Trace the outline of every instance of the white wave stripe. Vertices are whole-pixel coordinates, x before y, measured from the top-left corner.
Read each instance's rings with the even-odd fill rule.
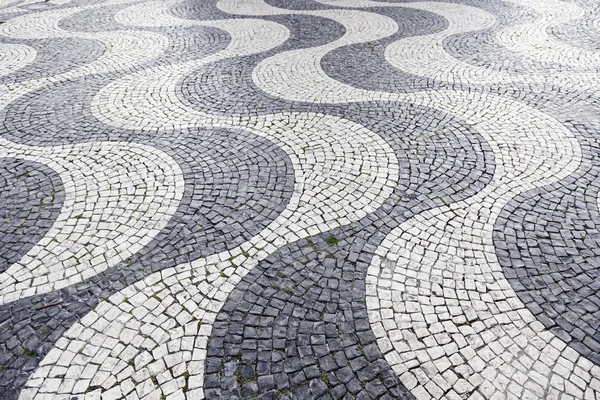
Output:
[[[44,11],[33,13],[28,13],[14,17],[0,26],[0,35],[14,38],[25,39],[36,39],[56,37],[75,36],[86,32],[69,32],[59,27],[59,23],[61,19],[71,16],[79,12],[96,9],[107,6],[114,5],[126,5],[139,0],[110,0],[97,2],[89,5],[64,8],[51,8]]]
[[[11,7],[11,6],[19,1],[20,0],[0,0],[0,11],[7,8]]]
[[[145,145],[115,142],[100,142],[84,144],[43,147],[20,145],[1,139],[0,156],[36,161],[47,165],[59,174],[65,189],[66,197],[60,213],[53,225],[43,238],[16,263],[0,274],[0,305],[22,298],[53,291],[85,280],[123,261],[147,245],[167,223],[176,210],[183,195],[183,173],[175,161],[164,152]]]
[[[21,7],[40,2],[37,0],[0,0],[0,15],[4,14],[17,13],[22,13],[26,10]]]
[[[152,2],[148,7],[140,5],[122,10],[116,17],[120,23],[135,26],[169,26],[177,23],[210,26],[227,31],[232,39],[225,49],[201,59],[189,62],[157,67],[126,76],[109,84],[96,95],[92,103],[92,112],[101,122],[124,129],[161,130],[201,125],[205,126],[235,123],[238,119],[202,112],[183,105],[177,97],[177,88],[175,83],[203,65],[225,59],[263,52],[278,46],[289,38],[289,30],[282,25],[265,20],[239,19],[208,21],[187,21],[171,17],[165,12],[166,5]],[[392,34],[399,28],[393,20],[376,14],[349,10],[337,12],[322,11],[303,11],[297,13],[330,18],[345,25],[346,33],[342,38],[325,46],[289,51],[268,58],[259,64],[252,73],[255,83],[268,93],[293,101],[324,102],[341,102],[378,100],[394,100],[395,94],[360,90],[332,79],[322,71],[319,64],[320,58],[328,51],[347,44],[375,40]],[[269,6],[258,0],[240,3],[240,10],[234,9],[235,2],[230,1],[217,3],[221,9],[239,14],[258,15],[265,13],[269,15],[284,14],[289,12]]]
[[[419,76],[423,76],[446,82],[464,84],[496,84],[500,83],[545,84],[550,83],[574,89],[597,93],[600,88],[598,74],[591,72],[581,72],[570,69],[566,71],[550,72],[543,74],[507,72],[490,67],[473,66],[456,58],[444,50],[444,41],[452,35],[490,28],[496,23],[495,17],[486,11],[475,7],[452,3],[435,2],[384,3],[368,0],[317,0],[323,4],[358,8],[373,7],[400,7],[417,9],[442,15],[448,22],[448,27],[442,31],[420,36],[403,38],[388,45],[384,54],[386,61],[398,69]],[[564,64],[570,67],[587,68],[595,64],[589,60],[591,56],[579,55],[578,49],[554,40],[547,39],[548,35],[545,30],[549,24],[543,17],[534,28],[527,24],[526,28],[520,25],[506,28],[507,33],[498,33],[501,37],[499,43],[514,51],[518,47],[523,55],[534,56],[539,60],[556,64]],[[536,33],[523,33],[507,32],[516,29],[528,29]],[[567,12],[564,21],[576,17]],[[544,41],[544,45],[529,43],[532,41]],[[538,30],[543,30],[544,35],[536,38]],[[510,39],[519,44],[514,49]]]
[[[115,31],[89,34],[83,35],[78,33],[77,37],[90,39],[99,40],[105,45],[106,49],[105,53],[89,63],[54,77],[54,81],[70,79],[90,74],[97,74],[116,71],[126,71],[138,65],[158,57],[168,48],[169,41],[166,36],[151,32],[127,30]]]
[[[442,31],[422,36],[404,38],[390,44],[386,47],[384,55],[387,62],[398,69],[415,75],[428,77],[448,82],[470,84],[485,84],[497,82],[510,82],[520,79],[513,74],[484,67],[474,66],[459,60],[448,53],[444,47],[444,40],[454,35],[489,28],[496,23],[495,16],[479,8],[450,3],[432,3],[409,3],[405,6],[431,12],[441,15],[448,21],[448,27]],[[464,18],[467,14],[470,18]]]
[[[134,392],[141,398],[147,395],[166,395],[182,391],[183,384],[187,383],[187,397],[203,398],[204,362],[208,340],[216,315],[230,293],[245,275],[262,260],[285,244],[359,220],[387,199],[397,183],[398,167],[393,150],[378,136],[357,124],[338,118],[316,114],[299,113],[258,117],[252,129],[246,129],[279,145],[291,158],[296,176],[294,193],[285,210],[258,235],[235,249],[158,272],[110,297],[70,329],[45,358],[22,392],[21,398],[40,396],[58,384],[60,393],[71,394],[83,393],[91,387],[102,387],[94,393],[120,397]],[[152,379],[173,365],[174,360],[181,365],[180,374],[169,380],[169,385],[155,385]],[[50,367],[57,362],[65,369]],[[186,371],[190,374],[186,383],[183,375]],[[87,340],[95,337],[94,344]]]
[[[15,13],[25,13],[29,11],[23,6],[28,6],[42,2],[39,0],[0,0],[0,15],[4,14]],[[88,6],[84,6],[93,8],[111,4],[119,3],[125,1],[140,1],[138,0],[100,0],[93,3],[95,4]],[[50,7],[57,6],[63,6],[73,0],[50,0],[48,2]],[[74,7],[80,8],[83,6],[71,6]]]
[[[374,13],[365,13],[360,18],[366,25],[375,27],[375,33],[371,36],[349,18],[345,18],[347,10],[339,10],[340,17],[330,17],[345,26],[347,32],[343,38],[323,46],[286,51],[264,59],[253,70],[253,81],[262,90],[274,96],[291,101],[319,103],[341,103],[367,101],[411,101],[412,97],[408,95],[359,89],[339,81],[326,74],[321,67],[321,59],[328,52],[346,45],[374,40],[393,34],[392,28],[397,29],[395,23],[387,24]],[[449,35],[475,29],[482,26],[491,26],[494,20],[493,16],[476,8],[456,4],[423,2],[425,3],[403,3],[426,10],[441,13],[448,17],[450,24],[447,30],[413,40],[409,38],[390,44],[386,50],[386,58],[393,66],[418,75],[428,76],[453,82],[474,83],[490,83],[519,81],[526,82],[545,82],[547,77],[511,75],[503,72],[496,72],[463,63],[448,55],[443,48],[443,40]],[[251,15],[266,13],[270,15],[274,13],[270,6],[262,5],[261,0],[252,0],[251,7],[244,1],[238,10],[235,6],[239,0],[221,0],[217,5],[225,11],[239,14],[246,11]],[[572,76],[556,76],[561,85],[592,91],[600,89],[596,74],[579,74]],[[311,15],[327,16],[325,11],[310,11]],[[361,6],[370,6],[374,2],[366,1],[355,1]],[[469,19],[461,18],[465,14],[470,15]],[[464,25],[463,20],[471,21]],[[418,42],[423,38],[424,42]]]
[[[345,34],[340,38],[326,45],[325,47],[337,48],[344,45],[377,40],[384,38],[393,34],[398,30],[398,26],[393,19],[375,13],[352,10],[294,10],[277,8],[268,4],[263,0],[219,0],[217,6],[220,10],[235,15],[258,16],[289,15],[308,15],[327,18],[340,23],[346,28]],[[323,46],[312,48],[317,50]]]
[[[26,94],[52,84],[86,75],[120,71],[127,71],[142,63],[147,62],[159,56],[167,49],[169,42],[166,36],[151,32],[127,30],[87,33],[83,32],[73,33],[59,28],[59,21],[78,12],[108,5],[127,4],[135,0],[114,0],[89,6],[50,10],[45,12],[23,15],[10,20],[0,26],[0,35],[18,39],[33,39],[70,37],[101,41],[105,47],[105,51],[101,56],[90,62],[60,74],[49,77],[24,81],[17,83],[8,83],[0,85],[0,109],[5,108],[9,103]],[[35,50],[27,45],[28,50],[22,49],[17,57],[12,57],[15,50],[14,45],[0,44],[0,76],[13,72],[32,62],[35,57]],[[4,53],[9,53],[4,57]]]
[[[350,14],[348,10],[339,10],[336,14],[330,11],[298,11],[275,9],[282,13],[316,15],[330,18],[344,25],[346,32],[343,38],[322,46],[305,48],[283,52],[267,58],[260,62],[253,70],[252,77],[255,84],[264,91],[274,96],[291,101],[319,103],[341,103],[367,101],[402,101],[409,98],[394,93],[378,92],[356,88],[338,81],[326,74],[321,67],[321,59],[327,53],[342,46],[377,40],[395,33],[398,28],[397,24],[391,19],[372,13],[365,12],[359,15]],[[253,0],[249,2],[237,0],[220,0],[217,5],[221,9],[229,13],[255,15],[274,15],[275,11],[261,0]],[[485,18],[475,19],[476,24],[485,23]],[[418,53],[427,55],[427,47],[423,47]],[[375,29],[371,35],[371,25]],[[441,62],[440,69],[445,65]]]
[[[526,7],[535,11],[539,17],[531,21],[521,24],[500,27],[494,34],[499,44],[522,56],[542,62],[574,67],[600,66],[600,51],[583,49],[560,41],[549,34],[548,30],[553,26],[580,18],[585,15],[585,10],[574,4],[558,0],[535,0],[524,2],[520,0],[506,0],[520,7]],[[450,24],[448,34],[438,33],[421,37],[415,37],[403,39],[408,47],[420,42],[422,49],[427,48],[423,45],[435,43],[437,48],[437,40],[440,35],[447,37],[452,34],[487,29],[495,22],[495,17],[483,10],[478,8],[459,4],[436,2],[418,2],[396,3],[382,2],[367,0],[314,0],[320,3],[328,5],[360,8],[371,7],[398,7],[419,9],[439,14],[447,18]],[[473,19],[482,19],[483,24],[478,26]]]
[[[289,30],[282,25],[270,21],[250,19],[232,19],[228,20],[202,21],[201,25],[224,29],[230,36],[230,42],[226,48],[201,59],[188,62],[150,68],[113,81],[97,93],[92,102],[91,109],[95,117],[106,124],[124,129],[141,129],[164,130],[198,126],[199,122],[204,126],[210,126],[237,120],[219,115],[209,115],[186,106],[178,99],[177,88],[175,83],[203,65],[225,59],[258,53],[278,46],[289,38]],[[145,14],[134,14],[141,20]],[[127,104],[126,109],[121,108],[123,104]],[[125,14],[120,18],[125,18]]]
[[[123,9],[116,13],[114,17],[115,21],[124,25],[134,27],[156,27],[179,26],[203,26],[206,22],[210,27],[211,21],[206,21],[190,20],[177,17],[169,13],[169,9],[180,2],[180,0],[166,0],[164,1],[157,0],[153,1],[147,1],[133,5]]]
[[[558,0],[532,0],[525,2],[513,0],[506,0],[522,7],[526,7],[533,10],[538,14],[538,18],[530,22],[513,26],[505,26],[494,34],[498,41],[507,48],[519,53],[523,56],[543,62],[577,67],[588,66],[600,66],[600,50],[587,50],[562,42],[548,33],[551,27],[581,18],[585,15],[585,10],[575,4]]]
[[[168,40],[166,36],[150,32],[127,30],[100,32],[69,32],[59,27],[60,20],[82,11],[99,7],[99,5],[52,10],[40,13],[28,14],[12,19],[0,26],[0,34],[9,37],[17,39],[72,38],[95,40],[102,42],[107,50],[97,59],[65,73],[53,77],[53,80],[67,79],[92,73],[101,73],[129,68],[140,63],[148,61],[162,54],[168,46]],[[116,5],[129,3],[133,0],[121,0],[112,2]],[[108,3],[102,3],[103,7]]]
[[[35,60],[37,53],[33,47],[21,44],[0,43],[0,76],[5,76],[29,64]]]
[[[368,271],[367,283],[369,318],[381,349],[387,360],[404,383],[418,399],[441,398],[459,387],[487,398],[506,394],[507,386],[519,398],[558,398],[562,395],[577,398],[600,395],[600,369],[545,329],[525,307],[504,277],[502,270],[496,259],[492,236],[494,223],[503,206],[519,193],[557,181],[576,170],[581,160],[581,151],[575,138],[560,124],[552,121],[539,112],[530,119],[530,111],[492,104],[488,112],[500,111],[513,121],[514,127],[509,130],[495,128],[493,116],[471,111],[470,103],[463,103],[462,107],[468,119],[490,144],[494,152],[497,167],[492,182],[478,194],[464,201],[427,211],[407,221],[390,233],[379,247]],[[528,123],[539,124],[542,129],[534,133]]]
[[[282,52],[266,59],[257,65],[253,71],[253,78],[257,86],[269,93],[285,99],[312,102],[338,102],[344,93],[328,91],[322,91],[318,88],[331,87],[327,82],[332,79],[325,74],[311,74],[310,78],[315,80],[309,82],[305,80],[305,71],[321,70],[320,64],[322,57],[332,50],[347,45],[378,40],[393,35],[398,29],[396,22],[389,18],[375,13],[352,10],[304,10],[300,11],[279,9],[271,6],[260,0],[245,1],[233,0],[222,0],[217,3],[218,8],[228,13],[254,16],[261,15],[278,15],[285,14],[317,16],[333,20],[343,25],[345,29],[345,33],[341,38],[321,46],[313,47]],[[303,94],[299,96],[293,95],[299,88]],[[369,93],[364,92],[364,101],[369,97]]]
[[[29,39],[52,38],[70,36],[74,34],[59,27],[59,21],[78,12],[88,9],[90,7],[76,7],[64,9],[53,9],[38,13],[29,13],[11,19],[0,26],[0,34],[4,36],[19,39]]]
[[[408,6],[438,14],[446,18],[449,24],[448,28],[442,31],[427,35],[402,39],[388,45],[385,51],[385,58],[391,65],[400,70],[414,74],[453,83],[474,84],[520,83],[531,84],[542,84],[550,82],[583,90],[590,90],[598,91],[598,74],[592,73],[571,71],[559,72],[549,72],[545,74],[533,74],[508,72],[495,69],[471,65],[455,58],[445,51],[443,42],[454,34],[465,33],[487,28],[493,25],[495,18],[485,11],[477,8],[448,3],[407,3]],[[554,57],[557,46],[547,46],[542,46],[547,57],[540,54],[538,58],[546,62],[559,63],[548,59]],[[587,67],[591,64],[579,60],[575,55],[571,54],[572,64],[581,67]],[[526,39],[535,36],[530,33],[517,40],[524,46]],[[503,43],[508,49],[515,50],[505,39]],[[523,52],[530,55],[535,53],[522,48]],[[539,45],[537,53],[541,51]],[[478,23],[472,25],[471,21]],[[469,14],[469,18],[463,17]]]

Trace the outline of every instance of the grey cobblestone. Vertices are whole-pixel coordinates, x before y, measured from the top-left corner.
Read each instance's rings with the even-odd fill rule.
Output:
[[[598,292],[599,189],[598,181],[598,7],[593,1],[507,0],[422,2],[351,0],[102,0],[0,0],[0,397],[8,399],[406,399],[600,398],[600,303]]]

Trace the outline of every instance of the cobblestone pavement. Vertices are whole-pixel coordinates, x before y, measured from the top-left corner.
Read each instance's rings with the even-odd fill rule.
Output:
[[[600,399],[600,3],[596,0],[453,0],[413,2],[383,0],[0,0],[0,399],[166,399]]]

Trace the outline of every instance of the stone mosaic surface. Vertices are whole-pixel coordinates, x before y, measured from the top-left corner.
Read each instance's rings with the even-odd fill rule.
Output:
[[[0,0],[0,398],[5,399],[453,399],[600,399],[600,48],[600,7],[592,0],[483,0],[407,1],[389,0]]]

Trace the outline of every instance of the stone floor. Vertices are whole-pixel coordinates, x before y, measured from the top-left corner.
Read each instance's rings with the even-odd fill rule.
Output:
[[[596,0],[453,0],[420,2],[353,0],[0,0],[0,399],[248,399],[600,399],[600,3]]]

